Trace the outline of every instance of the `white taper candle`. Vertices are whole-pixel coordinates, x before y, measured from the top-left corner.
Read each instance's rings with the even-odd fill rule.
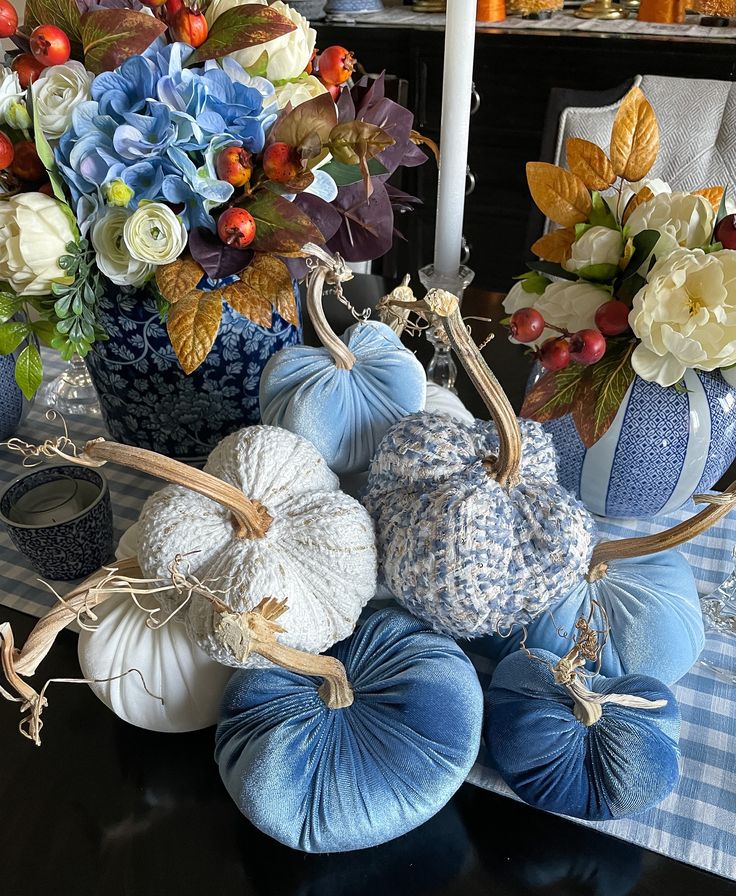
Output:
[[[434,265],[436,272],[456,276],[460,265],[465,192],[475,40],[476,14],[476,0],[447,0],[447,9],[443,77],[443,90],[440,141],[440,167],[435,239]]]

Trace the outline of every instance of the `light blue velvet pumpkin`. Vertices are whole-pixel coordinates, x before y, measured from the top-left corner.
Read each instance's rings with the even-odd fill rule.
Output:
[[[702,613],[694,576],[688,563],[675,549],[647,556],[609,561],[604,577],[592,582],[583,579],[561,600],[529,624],[526,630],[526,645],[563,655],[570,646],[570,640],[561,633],[573,633],[577,619],[591,616],[593,599],[605,610],[610,631],[601,653],[601,673],[607,677],[636,673],[653,677],[669,685],[680,679],[698,658],[705,641]],[[502,658],[518,649],[523,633],[517,626],[508,637],[493,636],[489,645],[491,655]]]
[[[573,699],[565,687],[556,683],[552,669],[560,657],[546,651],[531,650],[532,657],[519,650],[499,663],[487,692],[484,734],[492,761],[507,784],[524,802],[541,809],[588,820],[608,820],[637,814],[657,804],[673,790],[678,778],[679,709],[671,692],[658,680],[636,674],[613,679],[597,675],[588,682],[588,688],[600,695],[620,694],[652,701],[666,700],[666,705],[658,708],[635,708],[604,702],[600,718],[589,726],[575,716]]]
[[[483,704],[481,688],[471,663],[454,643],[401,610],[385,610],[372,615],[357,632],[328,652],[343,662],[355,696],[353,704],[341,709],[329,709],[319,695],[320,680],[276,668],[237,671],[226,689],[216,739],[216,758],[224,784],[241,811],[256,827],[282,843],[307,852],[338,852],[373,846],[398,837],[429,819],[450,799],[468,774],[479,749]]]
[[[361,321],[348,328],[339,340],[329,326],[322,310],[322,284],[325,271],[319,270],[310,279],[306,306],[323,347],[289,346],[272,356],[265,368],[260,382],[260,410],[263,423],[283,427],[308,439],[316,446],[332,470],[340,475],[365,471],[381,439],[390,426],[405,415],[425,408],[426,377],[423,367],[389,326],[376,321]]]

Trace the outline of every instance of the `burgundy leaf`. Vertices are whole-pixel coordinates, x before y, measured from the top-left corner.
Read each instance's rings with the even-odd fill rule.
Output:
[[[221,241],[218,236],[205,228],[199,227],[191,232],[189,236],[189,250],[194,260],[198,262],[211,279],[218,280],[242,272],[250,263],[254,254],[252,250],[248,249],[243,250],[230,247]]]
[[[337,103],[338,121],[339,124],[355,120],[355,105],[350,91],[345,89],[340,92]]]
[[[294,202],[314,223],[327,241],[331,239],[342,225],[342,217],[340,212],[333,206],[314,194],[302,193],[295,198]]]
[[[372,78],[366,74],[351,90],[351,95],[356,108],[356,118],[362,118],[363,115],[368,112],[372,104],[384,98],[385,94],[385,85],[384,72],[376,78]]]
[[[374,192],[370,199],[366,200],[364,187],[361,182],[339,189],[337,197],[331,205],[342,215],[342,223],[339,230],[328,242],[328,248],[333,252],[338,252],[348,261],[372,260],[383,255],[391,248],[393,235],[393,213],[388,193],[383,183],[374,178]]]

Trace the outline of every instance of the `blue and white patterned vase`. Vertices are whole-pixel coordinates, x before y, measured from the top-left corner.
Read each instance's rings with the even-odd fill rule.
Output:
[[[274,312],[271,329],[256,325],[224,303],[220,329],[209,355],[198,369],[187,376],[179,364],[153,299],[143,292],[111,288],[100,302],[100,320],[110,338],[96,342],[85,360],[99,397],[104,421],[110,434],[115,440],[149,449],[183,460],[202,461],[223,437],[244,426],[260,422],[258,396],[261,373],[270,356],[283,347],[301,342],[302,328],[291,325]],[[298,286],[295,282],[295,293],[299,302]]]
[[[736,378],[729,383],[720,372],[711,373],[691,370],[684,377],[685,391],[662,387],[635,377],[610,428],[599,441],[587,450],[578,436],[570,415],[543,424],[552,435],[559,457],[560,482],[567,488],[577,494],[592,512],[608,517],[627,518],[646,517],[672,511],[682,506],[693,494],[710,489],[723,475],[736,457]],[[725,377],[732,379],[731,372],[726,370]]]
[[[16,356],[23,346],[20,346],[17,352],[6,355],[0,355],[0,441],[5,440],[13,436],[16,432],[27,412],[31,403],[26,400],[15,381],[14,373]]]

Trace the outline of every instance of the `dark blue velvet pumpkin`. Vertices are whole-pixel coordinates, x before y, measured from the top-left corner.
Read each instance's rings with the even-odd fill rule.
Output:
[[[473,666],[453,641],[402,611],[386,610],[373,614],[357,632],[328,652],[343,662],[355,696],[351,707],[330,710],[318,695],[320,680],[277,668],[241,670],[232,677],[225,694],[216,739],[216,757],[222,779],[238,807],[256,827],[282,843],[307,852],[333,852],[359,849],[386,842],[426,822],[447,802],[463,782],[478,753],[483,709],[482,692]]]
[[[589,689],[601,695],[621,694],[653,701],[666,700],[666,705],[659,708],[634,708],[611,703],[603,704],[600,719],[589,726],[578,720],[574,711],[574,701],[565,687],[556,683],[553,668],[561,658],[546,651],[531,650],[531,656],[519,650],[499,663],[487,693],[484,735],[492,760],[506,783],[521,799],[540,809],[589,820],[608,820],[637,814],[659,803],[674,787],[678,778],[679,711],[673,694],[659,681],[639,674],[607,679],[597,675],[588,682]]]

